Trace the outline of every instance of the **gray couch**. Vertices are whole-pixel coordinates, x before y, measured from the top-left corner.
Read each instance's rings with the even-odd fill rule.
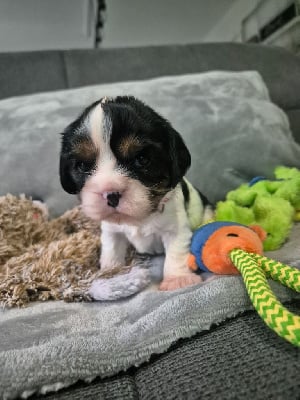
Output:
[[[0,53],[0,98],[51,90],[78,87],[85,85],[152,78],[164,75],[172,75],[201,72],[213,70],[227,70],[231,71],[254,70],[259,71],[267,84],[273,101],[285,110],[289,117],[294,135],[299,138],[300,110],[300,69],[299,58],[280,48],[264,47],[250,45],[228,44],[193,44],[182,46],[168,46],[124,49],[82,50],[53,51],[41,52]]]
[[[166,353],[154,356],[146,363],[138,368],[134,367],[111,378],[98,379],[89,384],[80,382],[71,387],[45,397],[51,399],[139,399],[284,399],[300,397],[300,351],[281,340],[267,328],[254,312],[247,312],[197,335],[190,339],[184,339],[174,344]],[[0,54],[0,98],[100,83],[136,80],[161,76],[218,70],[240,71],[245,70],[258,70],[267,84],[272,100],[287,112],[295,139],[300,143],[300,59],[283,49],[250,45],[228,44],[200,44],[194,45],[102,50],[79,50]],[[295,301],[291,308],[299,314],[299,305]]]

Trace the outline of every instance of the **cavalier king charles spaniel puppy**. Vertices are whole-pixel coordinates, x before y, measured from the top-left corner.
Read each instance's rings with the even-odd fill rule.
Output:
[[[104,98],[87,107],[79,117],[64,130],[62,137],[60,164],[60,178],[62,186],[68,193],[79,194],[83,211],[88,217],[101,222],[101,232],[102,251],[100,261],[101,269],[105,270],[118,266],[124,266],[128,247],[131,243],[139,253],[158,254],[165,252],[164,276],[159,290],[172,290],[201,282],[201,277],[187,269],[187,259],[192,231],[206,219],[211,217],[211,209],[207,201],[184,177],[191,162],[190,154],[180,134],[172,127],[170,123],[151,108],[132,96],[121,96],[114,98]]]

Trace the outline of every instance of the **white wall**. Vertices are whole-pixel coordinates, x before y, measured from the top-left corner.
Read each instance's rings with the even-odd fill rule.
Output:
[[[115,47],[187,43],[202,41],[211,29],[226,12],[231,5],[240,0],[106,0],[107,8],[107,15],[103,33],[105,37],[101,47]],[[43,49],[81,48],[93,47],[94,39],[95,0],[0,0],[0,51],[36,50]]]
[[[107,7],[106,20],[104,26],[102,47],[116,47],[190,43],[220,41],[239,41],[241,37],[241,24],[243,20],[262,0],[112,0],[106,0]],[[92,48],[94,44],[94,35],[96,0],[0,0],[0,51],[36,50],[43,49],[83,48]],[[291,0],[263,0],[268,7],[266,11],[267,15],[271,14],[270,5],[277,6]]]
[[[210,30],[234,3],[241,0],[128,0],[107,0],[107,17],[104,29],[104,36],[102,47],[116,47],[165,44],[180,44],[201,42]]]
[[[236,0],[227,11],[208,32],[204,37],[203,41],[208,42],[221,41],[219,40],[228,41],[241,41],[241,24],[245,17],[251,13],[257,5],[260,0]],[[278,0],[273,0],[271,1],[275,2]]]
[[[78,48],[93,47],[94,40],[93,15],[93,1],[87,0],[0,0],[0,51],[9,51],[51,49]]]
[[[258,29],[267,23],[289,5],[294,1],[292,0],[238,0],[233,2],[231,6],[204,37],[202,41],[209,42],[220,41],[220,37],[225,41],[242,41],[242,23],[246,17],[249,17],[255,8],[254,16],[252,13],[251,19],[247,18],[247,23],[246,27],[247,31],[247,39],[258,33]]]

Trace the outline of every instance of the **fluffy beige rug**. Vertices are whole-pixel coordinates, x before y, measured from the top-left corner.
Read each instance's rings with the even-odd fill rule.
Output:
[[[49,220],[46,206],[39,202],[35,202],[22,196],[20,198],[10,195],[0,197],[0,303],[6,307],[23,306],[32,301],[58,300],[73,301],[91,300],[87,291],[93,280],[100,277],[107,278],[122,272],[128,271],[129,269],[113,270],[109,273],[101,273],[99,267],[100,241],[100,226],[83,215],[79,208],[74,208],[56,219]]]

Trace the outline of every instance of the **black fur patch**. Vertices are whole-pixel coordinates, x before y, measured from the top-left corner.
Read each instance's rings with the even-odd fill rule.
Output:
[[[182,192],[184,197],[184,201],[185,209],[187,209],[190,199],[190,192],[187,184],[185,180],[184,179],[180,182],[181,184]],[[200,190],[195,187],[194,187],[198,194],[201,200],[204,207],[211,204],[204,194],[201,193]]]
[[[110,145],[112,150],[118,161],[120,166],[126,169],[131,177],[140,181],[146,186],[156,191],[167,191],[176,186],[190,165],[190,155],[183,141],[180,136],[172,127],[169,122],[158,114],[148,106],[133,97],[122,96],[118,97],[111,101],[106,102],[103,106],[104,111],[108,113],[112,121],[112,128]],[[126,157],[120,150],[120,141],[130,137],[135,138],[139,144],[131,154]]]
[[[188,203],[189,203],[190,197],[190,193],[188,187],[188,186],[185,180],[183,180],[179,183],[181,183],[181,186],[184,198],[185,207],[185,209]]]
[[[78,194],[82,189],[87,178],[95,167],[96,159],[96,149],[93,150],[92,140],[88,132],[86,131],[85,122],[92,109],[101,102],[97,101],[86,108],[80,116],[68,126],[66,128],[62,134],[62,138],[59,170],[60,174],[60,179],[62,186],[66,192],[73,194]],[[87,150],[88,148],[92,149],[91,154],[87,154]]]
[[[199,189],[195,188],[197,191],[202,201],[204,207],[210,205],[212,205],[210,201],[207,198]]]

